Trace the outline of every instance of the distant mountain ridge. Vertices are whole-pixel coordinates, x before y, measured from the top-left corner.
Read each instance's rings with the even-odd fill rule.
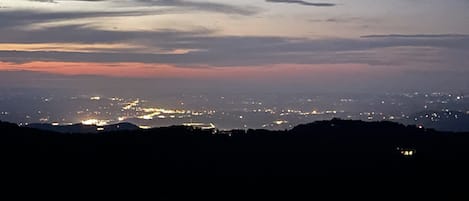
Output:
[[[48,124],[32,123],[34,124],[29,124],[24,127],[30,128],[61,133],[91,133],[89,134],[96,133],[104,132],[125,131],[133,131],[141,129],[137,126],[133,124],[129,123],[121,123],[109,125],[102,126],[90,125],[79,124],[67,125],[56,125]]]

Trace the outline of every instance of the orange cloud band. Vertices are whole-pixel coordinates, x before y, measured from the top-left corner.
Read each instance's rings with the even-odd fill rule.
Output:
[[[307,78],[310,76],[345,75],[350,76],[350,75],[366,73],[370,71],[370,66],[362,64],[300,64],[280,64],[268,66],[250,66],[220,67],[179,67],[167,64],[120,63],[90,63],[68,62],[38,62],[20,63],[0,62],[0,71],[31,71],[67,75],[95,75],[117,77],[124,77],[149,78],[153,77],[180,78],[219,78],[223,79],[230,78],[239,78],[248,79],[294,77],[302,77]]]

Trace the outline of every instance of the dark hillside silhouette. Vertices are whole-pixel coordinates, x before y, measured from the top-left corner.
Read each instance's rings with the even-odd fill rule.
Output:
[[[66,134],[21,127],[8,123],[0,122],[0,156],[2,161],[80,161],[86,163],[94,161],[146,161],[155,166],[154,173],[164,175],[423,175],[434,174],[445,175],[449,174],[466,175],[469,162],[469,134],[440,132],[389,122],[366,122],[334,119],[330,121],[321,121],[298,126],[288,131],[248,130],[223,131],[213,134],[212,130],[203,130],[190,127],[176,126],[143,130],[105,132],[94,134]]]
[[[78,124],[62,126],[56,126],[49,124],[29,124],[25,127],[31,128],[62,133],[97,133],[102,132],[97,128],[102,128],[103,130],[102,131],[110,132],[113,131],[130,131],[137,130],[141,129],[137,126],[133,124],[127,123],[120,123],[118,124],[102,126],[88,125]]]

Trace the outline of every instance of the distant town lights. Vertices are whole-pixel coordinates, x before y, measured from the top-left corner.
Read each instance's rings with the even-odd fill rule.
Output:
[[[97,96],[92,96],[94,97],[90,97],[90,100],[96,100],[97,101],[101,99],[101,97]]]
[[[153,118],[153,116],[149,115],[145,115],[139,118],[141,119],[148,120],[152,120]]]
[[[109,121],[107,120],[90,119],[89,119],[87,120],[83,120],[81,123],[84,125],[91,125],[102,126],[107,125]]]
[[[151,127],[150,126],[142,125],[140,126],[139,127],[139,128],[144,129],[151,129]]]
[[[272,122],[277,125],[280,125],[288,123],[288,121],[282,120],[279,120]]]

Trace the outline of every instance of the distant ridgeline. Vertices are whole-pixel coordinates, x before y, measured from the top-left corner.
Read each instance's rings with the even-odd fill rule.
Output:
[[[143,130],[131,124],[118,124],[105,128],[107,132],[96,133],[96,127],[76,126],[66,128],[80,133],[88,129],[94,134],[62,134],[58,126],[56,132],[36,129],[54,130],[44,125],[30,125],[35,128],[20,127],[15,124],[0,122],[0,158],[4,161],[76,161],[89,162],[98,160],[113,161],[148,161],[155,165],[154,173],[165,175],[325,175],[388,175],[469,174],[469,133],[456,133],[442,132],[389,122],[368,122],[334,119],[330,121],[320,121],[299,126],[287,131],[249,130],[214,131],[214,130],[183,126],[176,126]]]
[[[137,126],[133,124],[129,123],[118,123],[120,124],[106,125],[105,126],[87,125],[82,124],[66,125],[58,126],[50,124],[29,124],[25,127],[31,128],[48,131],[51,131],[61,133],[98,133],[102,131],[108,132],[119,131],[130,131],[137,130],[141,129]]]

